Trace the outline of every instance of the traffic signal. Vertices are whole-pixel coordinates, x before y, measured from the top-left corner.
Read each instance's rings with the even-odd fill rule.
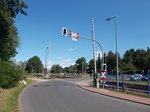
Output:
[[[102,65],[102,69],[105,73],[107,70],[107,65],[105,64]]]
[[[67,28],[63,27],[62,30],[62,34],[63,36],[67,36]]]

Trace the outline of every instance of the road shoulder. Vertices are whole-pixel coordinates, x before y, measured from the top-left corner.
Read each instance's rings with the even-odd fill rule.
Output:
[[[78,87],[79,87],[83,89],[91,92],[96,93],[107,96],[115,98],[124,100],[133,102],[146,105],[150,106],[150,98],[147,98],[136,96],[125,94],[123,93],[115,92],[104,89],[93,88],[90,84],[89,86],[89,82],[79,82],[77,83]]]

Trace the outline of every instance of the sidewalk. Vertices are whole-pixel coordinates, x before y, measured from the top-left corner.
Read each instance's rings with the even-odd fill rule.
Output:
[[[100,89],[91,87],[88,82],[80,82],[76,84],[78,85],[78,86],[83,89],[96,93],[101,94],[107,96],[116,98],[129,101],[142,104],[150,106],[150,98],[146,98],[137,96],[130,95],[122,93],[110,91],[105,89]]]

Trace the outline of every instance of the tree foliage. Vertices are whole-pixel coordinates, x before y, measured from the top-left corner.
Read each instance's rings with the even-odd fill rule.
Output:
[[[63,72],[63,68],[59,65],[57,64],[53,64],[55,65],[52,65],[51,69],[51,73],[59,73]]]
[[[8,61],[9,60],[17,54],[16,49],[19,45],[19,38],[18,34],[17,29],[14,23],[15,22],[14,20],[16,19],[14,19],[17,15],[18,14],[20,13],[26,15],[28,14],[22,9],[27,8],[27,5],[21,0],[0,0],[0,59]]]
[[[140,49],[136,50],[134,49],[127,50],[124,54],[122,59],[118,53],[119,69],[119,73],[123,73],[121,72],[128,73],[142,73],[144,71],[146,74],[149,69],[150,71],[150,49],[148,46],[147,50]],[[87,64],[85,57],[81,57],[76,60],[76,64],[68,67],[63,68],[57,65],[52,66],[52,71],[56,71],[67,73],[86,73],[84,72],[92,74],[94,71],[94,59],[91,59]],[[116,72],[116,54],[111,51],[109,51],[106,56],[107,72],[110,74],[115,74]],[[98,58],[96,61],[97,72],[100,72],[101,66],[101,61],[100,54]],[[57,67],[57,70],[56,69]],[[58,70],[59,69],[61,70]]]
[[[4,88],[8,88],[12,87],[17,86],[18,81],[23,79],[23,74],[21,73],[23,73],[20,67],[15,65],[13,62],[9,62],[3,61],[0,60],[0,87]]]
[[[87,65],[88,65],[86,61],[85,57],[80,57],[82,58],[78,58],[76,61],[76,65],[75,63],[77,69],[77,73],[85,73],[87,69]]]
[[[89,66],[88,73],[91,73],[89,74],[93,73],[94,69],[94,59],[92,59],[89,61],[89,65],[87,66]]]
[[[122,59],[119,57],[119,72],[122,73],[120,72],[131,73],[142,73],[143,69],[145,72],[146,73],[149,69],[150,71],[150,50],[148,47],[147,50],[140,49],[134,50],[136,49],[131,49],[126,51],[123,56]],[[113,52],[109,51],[111,52],[108,52],[106,59],[107,57],[107,68],[109,74],[111,72],[112,74],[112,71],[116,73],[116,56]]]
[[[30,73],[42,73],[43,69],[43,65],[39,57],[37,56],[33,56],[35,57],[30,58],[27,63],[26,68],[25,70]]]
[[[20,13],[24,15],[27,15],[27,12],[24,11],[24,7],[25,9],[29,7],[25,4],[25,2],[21,0],[3,0],[5,5],[7,6],[7,13],[9,13],[11,17],[16,17],[18,13]]]

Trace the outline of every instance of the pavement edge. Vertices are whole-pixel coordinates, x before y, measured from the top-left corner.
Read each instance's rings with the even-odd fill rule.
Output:
[[[123,98],[113,96],[101,93],[96,92],[88,89],[83,88],[82,85],[79,85],[77,84],[78,87],[87,91],[95,93],[106,96],[119,99],[132,102],[145,105],[148,106],[150,106],[150,104],[145,103],[131,100]]]

